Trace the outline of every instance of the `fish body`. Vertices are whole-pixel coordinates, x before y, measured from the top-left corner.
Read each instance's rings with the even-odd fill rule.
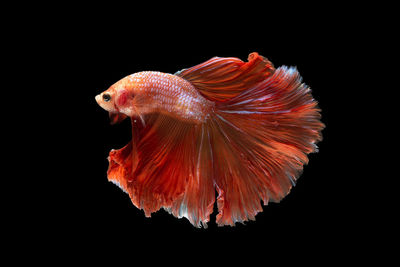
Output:
[[[307,154],[316,151],[316,143],[322,139],[321,132],[324,126],[320,121],[320,111],[307,86],[301,82],[301,77],[295,68],[282,67],[275,69],[271,62],[256,53],[251,53],[247,63],[235,58],[213,58],[201,64],[173,74],[150,71],[139,72],[125,77],[96,97],[97,104],[109,112],[112,124],[131,117],[132,127],[132,140],[124,148],[110,151],[109,160],[108,179],[115,183],[128,193],[134,205],[144,210],[147,217],[162,207],[177,217],[186,217],[195,227],[206,226],[216,198],[218,206],[217,225],[229,225],[255,219],[255,215],[262,210],[261,199],[265,205],[270,201],[278,202],[289,193],[303,167],[308,161]]]
[[[112,106],[108,111],[125,114],[130,117],[141,115],[141,116],[156,112],[170,115],[178,119],[194,123],[199,123],[203,122],[214,106],[213,102],[206,99],[199,93],[191,83],[182,78],[172,74],[153,71],[144,71],[127,76],[116,83],[106,91],[96,97],[97,102],[102,105],[103,101],[101,101],[104,94],[108,94],[117,97]]]

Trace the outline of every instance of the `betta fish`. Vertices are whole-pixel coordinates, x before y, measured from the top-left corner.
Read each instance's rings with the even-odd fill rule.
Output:
[[[105,91],[95,97],[98,104],[109,113],[112,125],[130,117],[132,128],[132,140],[123,148],[116,150],[112,149],[109,154],[108,180],[114,183],[130,196],[132,202],[138,209],[143,209],[146,217],[162,208],[178,218],[186,217],[195,227],[207,227],[216,199],[218,211],[215,222],[220,226],[255,220],[255,215],[262,210],[261,200],[265,206],[269,201],[278,202],[290,192],[308,159],[307,154],[317,151],[316,143],[322,139],[321,132],[325,125],[320,121],[320,110],[312,96],[310,88],[302,82],[302,78],[296,68],[283,66],[275,68],[271,62],[257,53],[250,53],[247,63],[237,58],[215,57],[199,65],[170,74],[153,71],[138,72],[121,79]]]

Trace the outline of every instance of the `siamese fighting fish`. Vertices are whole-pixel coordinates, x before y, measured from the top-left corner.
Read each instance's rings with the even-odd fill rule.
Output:
[[[195,227],[207,227],[216,200],[218,212],[216,222],[218,226],[230,225],[255,219],[255,215],[270,201],[278,202],[290,192],[308,159],[307,154],[317,151],[316,143],[322,140],[321,132],[324,127],[316,100],[312,97],[310,88],[302,82],[302,78],[296,68],[283,66],[275,68],[271,62],[257,53],[251,53],[246,62],[234,57],[215,57],[201,64],[171,74],[154,71],[138,72],[123,78],[95,97],[98,104],[108,112],[113,125],[129,117],[132,127],[132,139],[126,146],[109,152],[108,180],[116,184],[129,195],[133,204],[144,211],[146,217],[162,208],[178,218],[186,217]]]

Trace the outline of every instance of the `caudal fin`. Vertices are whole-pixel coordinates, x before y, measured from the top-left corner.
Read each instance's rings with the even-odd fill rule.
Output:
[[[217,112],[210,122],[210,127],[213,143],[213,154],[215,170],[215,184],[218,191],[218,204],[219,214],[217,218],[218,224],[223,225],[252,219],[261,210],[260,199],[266,204],[270,201],[278,202],[288,194],[308,160],[307,154],[317,150],[316,143],[322,139],[321,132],[324,126],[320,121],[320,113],[316,101],[312,98],[309,87],[302,83],[298,71],[294,68],[281,67],[277,69],[273,75],[253,87],[249,88],[230,100],[219,104]]]

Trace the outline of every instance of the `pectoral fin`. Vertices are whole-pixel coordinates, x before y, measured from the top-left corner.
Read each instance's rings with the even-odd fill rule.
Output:
[[[127,115],[120,113],[110,113],[112,112],[109,113],[110,123],[112,125],[117,124],[121,122],[126,118],[128,117]]]

